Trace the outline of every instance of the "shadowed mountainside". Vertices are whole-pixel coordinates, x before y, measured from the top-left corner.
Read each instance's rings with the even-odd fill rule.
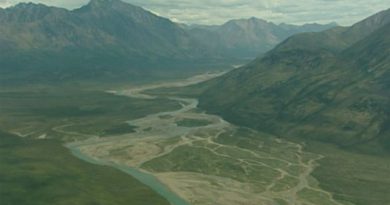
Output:
[[[201,63],[205,61],[211,62],[208,51],[200,46],[191,38],[187,32],[169,20],[155,15],[139,7],[128,4],[118,0],[93,0],[88,4],[76,10],[69,11],[65,9],[30,3],[21,3],[13,7],[0,10],[0,63],[2,76],[8,76],[7,80],[28,80],[39,81],[40,79],[53,81],[70,79],[101,78],[106,79],[131,76],[140,73],[150,73],[159,69],[183,66],[185,61],[190,67],[193,62]]]
[[[197,86],[173,92],[189,95],[200,95],[200,107],[208,111],[222,116],[227,120],[236,124],[252,128],[281,137],[306,143],[306,150],[321,154],[326,158],[321,160],[313,175],[324,189],[333,193],[334,198],[347,204],[366,205],[389,204],[388,191],[389,181],[387,176],[390,152],[390,20],[390,10],[386,10],[370,17],[350,27],[339,27],[318,33],[298,34],[288,39],[266,54],[247,65],[218,78]]]
[[[246,66],[201,86],[204,91],[200,99],[201,106],[211,112],[220,114],[232,122],[269,132],[279,136],[308,138],[333,143],[348,148],[358,149],[370,153],[379,153],[390,150],[389,118],[390,96],[389,90],[390,68],[390,10],[386,10],[348,28],[336,28],[324,32],[299,34],[290,38],[265,55]]]
[[[285,38],[293,33],[328,28],[328,26],[312,25],[307,25],[302,28],[289,25],[276,25],[255,19],[244,21],[232,21],[220,27],[218,33],[226,34],[222,41],[215,41],[218,36],[208,34],[199,36],[195,30],[189,30],[165,18],[156,15],[139,7],[117,0],[91,0],[86,6],[70,11],[62,8],[50,7],[42,4],[22,3],[15,6],[0,10],[0,67],[1,83],[8,84],[35,83],[79,81],[87,80],[100,82],[105,81],[109,82],[121,80],[131,81],[153,76],[173,76],[213,68],[229,67],[225,65],[241,63],[243,56],[247,57],[246,50],[256,54],[264,49],[269,49],[276,44],[280,36]],[[271,35],[269,30],[276,30]],[[270,37],[263,37],[269,33]],[[271,36],[276,32],[276,37]],[[214,44],[209,42],[219,42]]]

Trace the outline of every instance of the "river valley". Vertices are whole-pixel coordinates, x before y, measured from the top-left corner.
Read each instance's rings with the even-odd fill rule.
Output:
[[[176,101],[181,105],[181,109],[153,114],[126,123],[135,127],[135,132],[127,134],[109,137],[87,136],[87,140],[71,142],[66,145],[75,156],[91,163],[115,167],[131,175],[163,196],[173,205],[240,205],[256,205],[260,204],[269,205],[341,205],[339,201],[334,200],[331,194],[319,188],[318,183],[311,175],[322,156],[304,151],[303,145],[290,142],[248,129],[238,127],[227,122],[218,116],[209,114],[198,109],[198,100],[188,98],[165,96],[165,98]],[[160,88],[169,88],[186,86],[198,83],[218,76],[223,73],[213,74],[208,73],[181,81],[142,86],[124,90],[108,91],[113,94],[141,99],[153,99],[162,97],[145,94],[144,91]],[[65,126],[54,128],[55,131],[73,135],[78,133],[69,133]]]

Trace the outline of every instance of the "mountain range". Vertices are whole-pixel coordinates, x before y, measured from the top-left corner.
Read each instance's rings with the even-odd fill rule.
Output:
[[[211,29],[189,29],[162,17],[156,15],[139,7],[117,0],[91,0],[87,5],[71,11],[61,8],[47,6],[42,4],[22,3],[15,6],[0,10],[0,71],[2,83],[9,82],[17,83],[26,82],[57,82],[81,79],[108,81],[121,78],[126,80],[140,78],[140,75],[152,75],[160,72],[168,75],[177,71],[188,72],[189,67],[194,68],[205,67],[220,63],[229,64],[243,56],[247,56],[247,51],[252,54],[261,52],[270,48],[283,38],[297,32],[319,30],[325,29],[330,26],[308,26],[276,25],[257,19],[233,21],[222,26]],[[214,38],[218,38],[221,33],[225,34],[222,41],[215,44],[208,44]],[[200,34],[211,32],[216,28],[216,33],[211,36]],[[254,43],[250,43],[253,39],[257,39]],[[237,25],[242,29],[236,30]]]
[[[200,106],[210,112],[219,114],[234,123],[264,131],[281,137],[306,139],[332,143],[345,148],[372,154],[385,153],[390,153],[390,21],[390,9],[374,15],[350,27],[337,27],[323,32],[298,34],[289,38],[268,53],[245,66],[197,87],[201,91]]]
[[[281,24],[277,25],[260,19],[233,20],[221,26],[184,25],[178,24],[140,8],[117,0],[93,0],[88,4],[72,11],[40,4],[24,3],[5,9],[0,9],[0,84],[27,85],[23,87],[1,87],[2,129],[40,138],[60,137],[79,142],[87,136],[111,133],[116,136],[125,136],[135,128],[124,122],[154,113],[181,107],[174,100],[179,94],[199,98],[199,108],[177,117],[162,116],[180,130],[189,128],[188,140],[183,143],[175,136],[163,141],[156,139],[154,147],[168,146],[170,152],[160,154],[138,168],[150,167],[151,173],[180,173],[179,184],[191,189],[188,193],[198,193],[191,184],[200,185],[201,201],[191,199],[190,203],[202,203],[204,193],[212,198],[206,204],[213,203],[227,193],[229,203],[249,204],[234,198],[238,196],[264,200],[268,204],[268,195],[276,203],[381,205],[389,204],[390,166],[390,8],[349,27],[336,27],[332,24],[323,26],[314,24],[301,26]],[[110,190],[126,198],[123,204],[133,200],[142,204],[159,199],[150,191],[130,181],[130,192],[112,183],[117,174],[105,169],[100,173],[96,172],[97,167],[85,167],[78,161],[65,160],[62,166],[73,168],[69,172],[58,172],[61,157],[71,157],[68,151],[58,149],[57,140],[14,141],[15,136],[0,132],[6,143],[2,148],[5,168],[1,177],[8,188],[1,192],[11,204],[56,202],[105,203],[119,203],[123,199],[110,194]],[[229,65],[243,58],[253,58],[258,57],[246,65],[207,82],[187,87],[148,90],[165,96],[157,99],[137,99],[100,92],[103,81],[128,83],[149,75],[184,73],[211,65]],[[217,126],[218,131],[212,131],[214,119],[204,123],[202,110],[219,115],[233,126]],[[110,154],[103,153],[104,160],[122,155],[123,148],[118,144],[118,149],[108,145]],[[53,86],[47,82],[71,82],[63,86]],[[96,82],[92,86],[72,83],[90,81]],[[124,162],[128,161],[127,153],[144,152],[125,150]],[[201,120],[191,119],[197,112],[202,115]],[[139,147],[142,143],[124,147],[129,149]],[[197,177],[185,179],[184,172]],[[228,192],[219,192],[221,187],[227,187]],[[170,91],[176,95],[167,100]],[[111,137],[116,144],[121,138]],[[111,139],[99,138],[106,144]],[[264,189],[254,184],[268,185]],[[104,181],[96,181],[96,176]],[[100,140],[94,137],[94,143]]]
[[[252,59],[270,50],[287,38],[297,33],[310,32],[317,32],[329,29],[337,26],[336,22],[324,25],[316,24],[307,24],[299,26],[282,23],[277,25],[277,24],[253,17],[249,19],[244,19],[232,20],[220,26],[207,26],[197,25],[189,27],[185,27],[199,42],[206,43],[205,46],[211,46],[217,53],[221,53],[225,56],[237,57],[241,58]]]
[[[118,0],[92,0],[89,4],[78,9],[70,11],[60,8],[50,7],[40,4],[22,3],[10,8],[1,10],[0,15],[0,63],[3,72],[18,73],[20,79],[32,78],[37,79],[41,78],[56,80],[99,76],[108,77],[112,75],[132,75],[136,69],[144,69],[150,67],[166,67],[173,64],[169,62],[190,61],[195,58],[200,59],[207,54],[190,37],[185,31],[169,20],[155,15],[139,7],[124,3]]]

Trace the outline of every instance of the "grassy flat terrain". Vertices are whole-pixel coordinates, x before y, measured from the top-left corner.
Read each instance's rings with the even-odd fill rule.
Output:
[[[49,90],[31,92],[1,92],[0,97],[5,106],[1,107],[0,125],[5,129],[33,138],[54,138],[67,141],[80,140],[98,135],[109,138],[98,138],[75,142],[78,148],[83,154],[100,160],[147,171],[152,174],[176,194],[193,205],[279,204],[330,205],[370,205],[387,204],[389,200],[388,195],[390,164],[387,156],[358,154],[319,143],[309,142],[303,143],[301,138],[297,143],[279,138],[274,135],[232,125],[217,116],[205,114],[190,99],[174,101],[162,98],[152,99],[137,99],[109,94],[105,92],[65,90]],[[52,168],[58,166],[50,159],[55,156],[46,156],[36,165],[27,165],[29,171],[39,170],[25,175],[39,178],[41,173],[51,170],[61,179],[63,172]],[[10,171],[4,174],[5,191],[19,194],[17,187],[31,187],[27,185],[36,181],[22,175],[17,176],[18,180],[9,182],[8,178],[19,171]],[[61,145],[58,141],[44,140],[31,141],[35,148],[28,154],[34,159],[42,156],[36,150],[43,150],[49,145],[58,150],[53,144]],[[21,169],[15,165],[6,165],[25,159],[21,155],[4,161],[5,170]],[[80,177],[69,177],[61,183],[77,184]],[[109,192],[104,192],[107,196],[95,200],[109,199],[115,188],[108,185]],[[48,198],[37,190],[38,194],[22,198],[28,200],[43,197]],[[49,187],[56,186],[56,176],[44,183]],[[13,153],[19,150],[19,144],[11,144],[8,152]],[[58,189],[52,194],[68,192],[68,187]],[[77,174],[93,173],[88,170],[80,170]],[[80,196],[77,200],[90,200],[85,196]],[[80,169],[77,164],[68,169]],[[101,191],[98,185],[92,185],[98,190],[93,192]],[[188,102],[181,107],[178,102]],[[21,141],[30,142],[29,138]],[[137,197],[130,194],[126,197]],[[17,200],[15,197],[6,200]],[[105,179],[102,184],[109,183]],[[122,204],[119,200],[114,204]],[[127,136],[114,137],[123,134]],[[83,201],[79,204],[89,204]],[[154,205],[158,203],[147,202]]]
[[[210,122],[206,120],[196,119],[191,119],[187,118],[189,119],[182,119],[176,122],[176,123],[178,126],[187,127],[196,127],[205,126],[210,124]]]
[[[127,120],[135,119],[155,112],[179,109],[178,103],[172,101],[159,99],[155,100],[141,100],[110,94],[100,91],[43,88],[36,90],[30,90],[4,91],[0,92],[0,129],[27,137],[23,139],[17,136],[4,133],[0,133],[0,205],[44,205],[48,204],[103,205],[118,205],[122,204],[147,205],[160,205],[169,204],[165,199],[146,186],[132,177],[113,168],[92,165],[73,157],[67,149],[62,146],[65,141],[82,140],[96,135],[103,136],[115,136],[134,132],[134,127],[126,123]],[[47,140],[36,140],[44,138]]]
[[[315,204],[322,205],[340,205],[333,198],[331,194],[320,188],[317,181],[312,177],[312,173],[322,156],[304,151],[301,145],[275,138],[270,135],[243,128],[218,126],[208,127],[194,127],[186,134],[175,137],[174,131],[169,133],[156,136],[152,131],[146,131],[142,133],[142,137],[132,138],[122,138],[107,140],[97,140],[90,143],[80,144],[79,149],[87,155],[104,160],[128,165],[132,167],[138,167],[151,173],[180,196],[194,205],[226,204],[230,205],[241,204],[271,204],[275,203],[284,204],[308,204],[312,200],[317,200]],[[311,195],[322,196],[321,200],[311,199]],[[310,196],[301,193],[306,190],[310,192]]]
[[[390,55],[388,55],[390,46],[390,10],[387,9],[357,23],[350,27],[339,28],[317,33],[309,33],[293,36],[268,53],[245,66],[213,80],[186,90],[171,91],[172,94],[181,93],[187,96],[191,93],[199,96],[199,106],[209,113],[221,116],[226,120],[237,125],[251,128],[289,140],[300,138],[299,142],[317,141],[319,144],[307,143],[305,147],[309,151],[323,156],[313,174],[319,182],[322,189],[332,193],[335,198],[346,204],[373,205],[390,204],[389,180],[390,176],[390,83]],[[297,196],[307,198],[311,204],[318,204],[323,200],[323,194],[315,194],[310,190],[301,190]],[[328,142],[334,146],[329,148]]]
[[[163,198],[152,191],[152,190],[126,174],[113,168],[94,165],[84,162],[72,156],[68,150],[58,141],[52,140],[41,140],[23,139],[0,131],[0,204],[5,205],[66,205],[70,204],[77,205],[126,205],[130,204],[135,205],[168,205],[169,203]]]
[[[335,146],[312,142],[307,146],[309,150],[324,154],[326,157],[319,161],[320,165],[313,173],[313,176],[319,180],[321,187],[332,192],[335,198],[341,201],[347,201],[357,205],[367,205],[390,204],[390,156],[382,156],[368,155],[345,151],[340,149]]]
[[[35,91],[7,91],[0,92],[0,99],[1,103],[0,112],[0,128],[8,131],[35,138],[43,137],[54,138],[60,138],[66,140],[70,140],[90,137],[94,135],[104,136],[109,135],[119,135],[133,132],[134,127],[126,124],[126,121],[142,117],[149,114],[162,111],[173,110],[179,107],[179,103],[165,99],[149,100],[135,99],[122,96],[118,96],[100,91],[92,91],[69,89],[53,89],[43,88]],[[69,135],[70,132],[78,132],[74,135]],[[66,136],[63,131],[67,131]]]
[[[376,138],[359,143],[355,143],[353,132],[350,133],[352,141],[344,141],[337,146],[337,133],[337,129],[331,129],[325,126],[328,122],[343,124],[348,117],[352,121],[364,120],[371,115],[353,115],[349,113],[333,110],[331,115],[327,116],[327,121],[323,121],[324,126],[306,127],[308,129],[315,129],[317,132],[301,132],[298,142],[303,144],[306,151],[324,156],[321,160],[315,161],[318,165],[311,174],[318,182],[321,189],[331,193],[338,202],[344,204],[367,205],[390,204],[389,191],[390,184],[388,179],[390,179],[390,155],[382,150],[386,145],[386,141],[382,141],[381,145],[377,144],[376,139],[382,140],[380,138]],[[222,144],[228,144],[252,150],[256,148],[256,141],[262,138],[256,137],[247,138],[248,134],[238,134],[239,137],[231,136],[224,134],[214,140]],[[179,165],[179,160],[174,157],[187,153],[180,153],[180,149],[174,151],[171,155],[160,158],[162,160],[176,163],[163,163],[165,166],[152,166],[159,161],[157,159],[144,165],[152,170],[158,167],[163,170],[168,166],[176,170],[189,171],[194,169],[190,162],[185,162]],[[167,93],[174,95],[195,97],[199,94],[205,85],[174,89],[164,89],[149,91],[148,93],[158,94],[159,93]],[[253,123],[260,123],[254,119],[260,115],[251,114],[245,115],[246,112],[240,112],[241,116],[234,115],[229,117],[229,113],[224,113],[224,117],[230,121],[234,122],[238,122],[242,125],[250,126]],[[324,202],[322,192],[312,193],[314,192],[308,189],[299,191],[298,196],[306,199],[310,202],[316,204],[320,204]],[[292,184],[297,183],[295,178],[286,177],[274,185],[271,190],[276,192],[285,189]],[[228,151],[219,148],[215,150],[222,154],[229,154],[237,158],[242,158],[240,154],[233,151]],[[289,127],[292,126],[284,121],[274,121],[273,125]],[[347,133],[348,129],[361,129],[355,124],[351,123],[343,128]],[[207,142],[195,142],[194,145],[206,146],[210,148],[216,148]],[[300,172],[298,165],[287,169],[296,174]],[[247,109],[262,109],[267,110],[266,107],[252,105],[247,107]],[[266,147],[274,147],[276,156],[280,156],[282,150],[271,145]],[[265,162],[273,167],[282,167],[276,162],[270,162],[269,160]],[[212,160],[209,158],[199,158],[202,164]],[[326,131],[334,132],[334,135],[320,135]],[[263,120],[266,124],[272,121],[272,118],[264,118]],[[385,128],[380,134],[387,136],[388,129]],[[322,138],[321,142],[314,142],[308,139],[310,139]],[[375,129],[366,129],[366,133],[375,133]],[[365,106],[356,104],[354,108],[365,111],[360,106]],[[198,150],[201,156],[206,153],[202,150]],[[206,168],[202,168],[197,171],[203,173]],[[272,139],[276,137],[272,134],[268,137]],[[215,173],[224,174],[224,172],[213,171]],[[331,121],[335,117],[340,121]],[[371,104],[372,109],[378,104]],[[290,136],[287,132],[282,137]],[[365,105],[369,104],[374,102],[368,101]],[[374,128],[375,121],[373,121],[372,128]],[[326,143],[335,143],[336,145],[328,144]],[[216,170],[219,166],[213,166]],[[305,126],[303,122],[300,126]],[[342,145],[347,142],[347,146]],[[349,116],[357,116],[352,118]],[[297,139],[293,137],[289,139]],[[257,162],[261,161],[257,158]],[[193,160],[192,164],[196,164]]]

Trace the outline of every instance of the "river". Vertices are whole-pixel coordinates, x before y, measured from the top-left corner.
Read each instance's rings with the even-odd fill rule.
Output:
[[[224,204],[228,205],[245,204],[257,204],[272,205],[284,203],[289,205],[304,204],[323,204],[342,205],[333,198],[332,194],[323,190],[314,183],[311,174],[323,156],[304,152],[303,145],[276,138],[270,138],[266,135],[252,130],[256,135],[257,140],[251,141],[251,148],[245,148],[222,143],[217,141],[221,134],[233,136],[239,127],[233,125],[223,120],[220,116],[208,114],[197,109],[198,105],[198,99],[173,96],[165,96],[167,98],[177,102],[182,106],[178,109],[172,111],[155,113],[138,119],[127,121],[131,125],[136,127],[136,132],[118,136],[101,138],[97,136],[84,135],[87,140],[70,143],[66,145],[76,157],[94,164],[110,166],[129,174],[152,189],[165,198],[173,205],[203,204],[207,205]],[[184,169],[177,171],[171,169],[161,170],[165,165],[176,165],[189,159],[185,154],[183,158],[172,158],[167,161],[158,161],[174,153],[178,154],[177,150],[183,147],[188,150],[201,149],[203,152],[189,152],[196,157],[200,157],[205,153],[214,160],[213,166],[220,164],[231,166],[239,165],[245,172],[233,172],[231,177],[219,174],[221,170],[208,170],[210,173],[188,171]],[[140,86],[122,90],[108,91],[113,94],[141,99],[153,99],[164,96],[156,96],[143,92],[150,89],[181,87],[196,84],[219,76],[224,73],[210,74],[208,73],[180,81]],[[314,193],[322,203],[308,203],[299,195],[308,190]],[[187,119],[207,121],[206,125],[194,123],[194,126],[182,126],[177,123]],[[63,130],[68,124],[54,129],[55,131],[65,134],[77,134]],[[250,173],[262,173],[249,181],[245,182]],[[154,161],[157,168],[143,166]],[[243,181],[234,180],[237,176],[242,176]],[[209,158],[197,158],[206,161]],[[275,193],[274,188],[280,189]],[[196,161],[192,166],[197,166]]]
[[[190,204],[168,188],[167,186],[162,183],[152,174],[138,168],[124,165],[92,156],[81,151],[81,148],[88,145],[99,144],[104,143],[104,140],[113,140],[108,138],[91,137],[90,139],[83,141],[70,143],[66,144],[66,147],[71,150],[72,154],[78,158],[90,163],[100,165],[113,167],[126,173],[132,176],[140,181],[168,200],[173,205],[190,205]],[[161,116],[174,116],[185,115],[189,111],[198,107],[198,99],[171,97],[167,97],[170,99],[179,102],[182,107],[178,110],[158,113],[146,116],[142,118],[130,121],[129,124],[136,126],[136,133],[131,136],[133,138],[140,138],[149,136],[152,134],[171,136],[180,136],[199,128],[178,127],[171,119],[165,119]],[[147,85],[139,86],[125,90],[113,91],[107,91],[110,93],[117,95],[122,95],[134,98],[145,99],[153,99],[157,97],[155,96],[144,94],[143,91],[154,89],[163,88],[182,87],[196,84],[222,75],[224,73],[205,73],[207,74],[198,75],[181,81],[169,82]],[[209,125],[205,127],[220,127],[222,128],[229,125],[229,124],[217,116],[200,113],[195,114],[196,116],[192,113],[192,118],[196,117],[198,119],[206,119],[214,123]],[[153,128],[151,130],[146,128]]]

